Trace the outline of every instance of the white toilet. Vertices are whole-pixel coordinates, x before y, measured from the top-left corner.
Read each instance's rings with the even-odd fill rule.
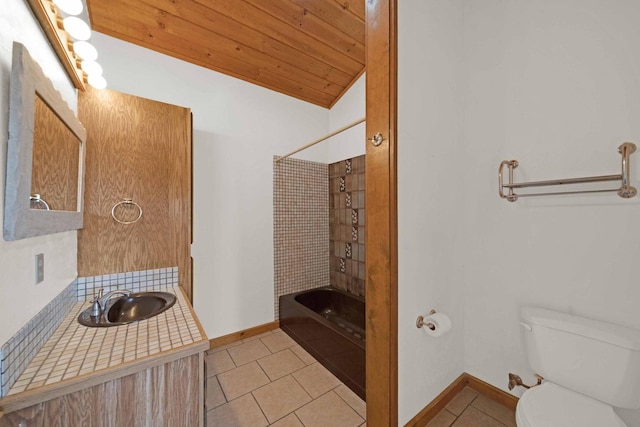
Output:
[[[522,325],[524,329],[526,349],[529,363],[533,371],[545,378],[541,385],[528,389],[519,400],[516,411],[516,422],[518,427],[622,427],[627,426],[614,411],[613,407],[640,409],[640,331],[625,327],[544,309],[524,307],[522,311]]]

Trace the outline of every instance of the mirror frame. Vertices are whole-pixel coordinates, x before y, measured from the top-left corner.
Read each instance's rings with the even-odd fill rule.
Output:
[[[14,41],[10,87],[9,136],[7,149],[3,237],[8,241],[80,229],[83,224],[83,202],[86,131],[78,119],[37,63],[32,58],[23,44]],[[77,211],[38,210],[30,208],[30,201],[32,177],[35,100],[37,94],[43,100],[79,140],[78,198]]]

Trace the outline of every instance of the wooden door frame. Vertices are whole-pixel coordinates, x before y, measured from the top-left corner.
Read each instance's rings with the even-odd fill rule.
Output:
[[[366,367],[367,425],[371,427],[394,427],[398,425],[398,306],[397,155],[397,0],[366,0],[366,120],[366,134],[368,139],[379,133],[384,139],[380,145],[375,146],[369,139],[366,143],[366,296]]]

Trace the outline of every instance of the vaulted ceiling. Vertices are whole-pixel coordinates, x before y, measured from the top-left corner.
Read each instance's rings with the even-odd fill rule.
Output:
[[[365,66],[365,0],[86,0],[93,30],[214,70],[324,107],[331,107],[362,73]]]

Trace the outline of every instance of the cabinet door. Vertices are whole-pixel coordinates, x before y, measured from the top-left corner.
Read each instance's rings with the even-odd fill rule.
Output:
[[[191,298],[191,267],[190,254],[192,205],[191,200],[191,114],[189,109],[112,91],[87,89],[79,94],[79,116],[87,130],[84,226],[78,237],[78,269],[80,277],[179,266],[179,283]],[[139,205],[142,212],[141,219],[131,224],[118,223],[112,216],[113,207],[125,199],[130,199]],[[124,222],[136,220],[139,212],[135,205],[123,203],[115,208],[116,217]]]
[[[0,420],[0,427],[32,426],[61,427],[72,427],[173,426],[202,426],[204,406],[203,393],[203,354],[197,354],[143,370],[134,374],[112,380],[58,397],[52,391],[50,400],[5,414]]]

